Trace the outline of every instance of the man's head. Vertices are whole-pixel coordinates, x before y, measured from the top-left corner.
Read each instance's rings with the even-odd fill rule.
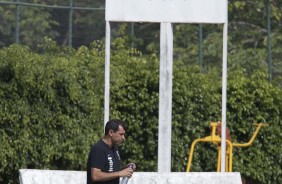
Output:
[[[111,139],[112,144],[115,145],[121,144],[125,139],[125,132],[126,128],[124,122],[120,120],[116,119],[112,119],[107,122],[105,128],[105,136],[109,136]]]
[[[118,119],[111,119],[113,120],[109,120],[106,124],[105,129],[105,135],[108,135],[110,130],[113,130],[115,134],[119,129],[119,125],[120,126],[125,130],[126,130],[125,125],[123,121]]]

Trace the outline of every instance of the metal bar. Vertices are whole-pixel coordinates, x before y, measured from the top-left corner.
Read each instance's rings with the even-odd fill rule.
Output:
[[[266,7],[267,11],[267,41],[268,55],[268,59],[267,57],[268,62],[268,66],[269,80],[271,81],[273,77],[273,73],[272,58],[271,41],[271,21],[270,17],[271,11],[270,2],[271,1],[267,0],[267,6],[266,4],[267,8]]]
[[[7,5],[15,5],[28,6],[37,7],[46,8],[63,9],[69,9],[69,6],[65,6],[51,5],[47,5],[37,4],[31,3],[15,2],[0,2],[0,4]],[[73,7],[74,10],[103,10],[104,12],[105,8],[98,8],[82,7]]]
[[[20,38],[19,33],[20,21],[19,23],[20,15],[20,7],[19,3],[20,5],[20,0],[16,0],[16,23],[15,38],[16,44],[19,44],[19,39],[20,41],[19,36]]]
[[[222,123],[221,142],[221,172],[225,172],[225,168],[226,162],[225,164],[226,148],[226,114],[227,94],[227,56],[228,52],[227,48],[228,36],[228,1],[226,1],[226,21],[223,26],[223,55],[222,74]]]
[[[68,46],[71,47],[72,47],[72,24],[73,20],[72,22],[73,16],[73,0],[69,0],[69,12],[68,27]]]
[[[268,124],[259,123],[257,126],[257,127],[253,135],[250,140],[246,143],[233,143],[233,147],[247,147],[251,145],[256,137],[261,128],[261,127],[266,126],[268,126]]]
[[[199,24],[199,59],[200,69],[203,70],[203,44],[202,29],[202,24]]]
[[[110,22],[108,21],[106,21],[106,33],[105,50],[105,89],[104,93],[105,97],[104,104],[104,125],[106,125],[106,124],[109,119],[110,94],[110,39],[111,35],[110,33],[111,31],[110,26]]]
[[[135,30],[134,27],[135,29],[134,22],[132,22],[131,25],[131,33],[130,33],[132,37],[133,38],[135,34]],[[131,47],[132,48],[134,48],[134,42],[132,38]]]
[[[159,82],[160,80],[159,87],[159,114],[158,143],[158,172],[162,173],[165,172],[171,172],[171,132],[172,124],[171,126],[172,112],[172,88],[173,54],[173,37],[172,24],[168,22],[161,22],[160,49],[160,69]]]

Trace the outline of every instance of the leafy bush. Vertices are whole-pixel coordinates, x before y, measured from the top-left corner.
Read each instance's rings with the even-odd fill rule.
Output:
[[[0,50],[0,130],[1,134],[0,171],[0,183],[17,183],[18,169],[23,168],[75,170],[85,170],[89,147],[103,135],[104,47],[100,42],[94,42],[90,48],[84,47],[74,50],[57,47],[55,43],[47,39],[45,43],[38,50],[39,54],[31,51],[26,47],[15,45]],[[281,183],[282,137],[281,130],[282,92],[281,88],[268,82],[266,75],[263,71],[251,74],[238,67],[234,67],[228,74],[228,84],[227,125],[231,131],[233,141],[242,143],[249,140],[254,130],[253,123],[260,122],[267,122],[270,126],[262,129],[251,147],[245,148],[234,148],[233,170],[241,173],[253,183]],[[124,39],[115,39],[113,45],[111,59],[111,118],[119,118],[124,120],[128,125],[127,138],[127,143],[121,146],[122,155],[124,162],[136,162],[139,171],[157,171],[158,117],[159,63],[157,55],[145,55],[133,49],[127,48]],[[203,74],[198,67],[189,65],[184,61],[177,60],[174,64],[172,124],[172,171],[184,172],[186,168],[190,146],[194,139],[210,135],[209,122],[221,120],[221,73],[215,70]],[[216,171],[216,148],[210,144],[203,144],[196,147],[191,171]]]
[[[1,162],[0,175],[0,181],[4,183],[13,183],[18,177],[18,169],[23,168],[52,169],[86,169],[85,162],[90,146],[98,139],[101,134],[103,128],[101,107],[103,103],[102,97],[103,85],[101,77],[103,73],[97,68],[103,68],[103,60],[95,56],[100,54],[96,48],[92,50],[82,47],[74,53],[70,53],[72,57],[63,57],[58,54],[51,55],[47,52],[41,55],[32,52],[26,47],[14,45],[0,51],[0,93],[1,99],[0,104],[1,149],[0,158]]]
[[[227,124],[231,131],[233,141],[241,143],[246,142],[251,138],[255,129],[253,123],[269,123],[270,126],[261,130],[251,147],[245,148],[234,148],[233,170],[242,173],[251,183],[281,183],[281,147],[281,111],[282,89],[268,82],[267,76],[262,70],[252,74],[239,67],[229,71],[228,85]],[[157,171],[158,115],[158,88],[159,66],[157,56],[149,56],[129,57],[134,54],[128,52],[121,41],[117,55],[113,56],[112,69],[113,77],[111,87],[111,115],[125,120],[129,126],[127,143],[121,149],[126,162],[136,162],[141,171]],[[189,66],[184,62],[178,61],[174,63],[172,131],[172,171],[186,171],[189,150],[193,140],[210,135],[209,122],[221,120],[221,77],[220,72],[213,70],[207,73],[201,73],[199,67]],[[210,144],[200,145],[196,148],[191,171],[216,171],[217,152],[216,148]]]

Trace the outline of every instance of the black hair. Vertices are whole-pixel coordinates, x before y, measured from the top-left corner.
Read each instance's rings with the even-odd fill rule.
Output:
[[[123,127],[124,130],[126,130],[126,129],[125,125],[123,121],[118,119],[113,119],[109,120],[106,124],[105,129],[105,133],[103,134],[107,135],[111,129],[112,130],[115,132],[117,132],[119,130],[119,126]]]

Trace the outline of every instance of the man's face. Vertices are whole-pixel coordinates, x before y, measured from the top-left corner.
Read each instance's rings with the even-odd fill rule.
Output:
[[[119,128],[117,132],[112,131],[111,133],[112,141],[113,145],[119,145],[125,141],[125,131],[122,126],[119,126]]]

